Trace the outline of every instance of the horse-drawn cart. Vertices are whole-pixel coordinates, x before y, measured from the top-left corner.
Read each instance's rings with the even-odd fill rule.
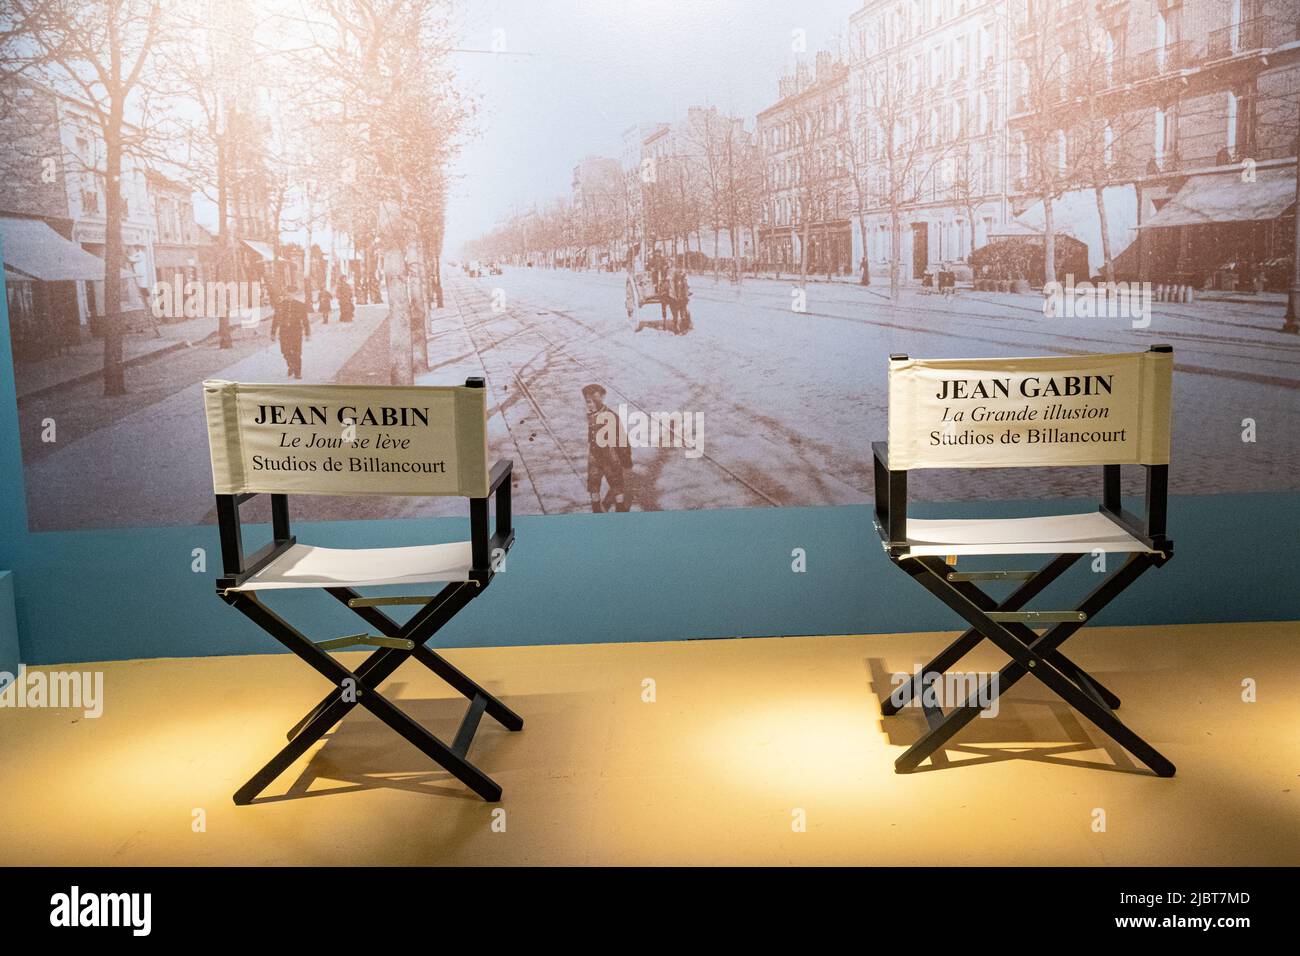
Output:
[[[637,309],[647,304],[668,304],[668,299],[656,287],[653,274],[646,272],[640,272],[628,271],[626,282],[626,309],[629,319],[633,316]]]
[[[665,330],[673,331],[677,334],[683,334],[693,326],[688,305],[690,294],[684,271],[670,272],[666,263],[661,263],[656,269],[649,271],[636,271],[634,266],[629,268],[626,279],[625,304],[627,315],[630,320],[636,311],[646,305],[659,305]],[[674,297],[674,289],[678,290],[679,296]],[[641,322],[638,328],[650,323]]]

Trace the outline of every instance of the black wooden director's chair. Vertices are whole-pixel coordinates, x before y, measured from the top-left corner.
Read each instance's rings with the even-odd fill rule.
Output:
[[[484,712],[512,732],[523,729],[522,718],[426,645],[461,609],[487,589],[514,539],[511,515],[511,461],[501,460],[488,472],[484,380],[470,377],[462,388],[394,388],[370,386],[248,385],[225,382],[204,382],[224,574],[216,582],[217,593],[335,686],[288,733],[289,743],[233,795],[235,804],[247,805],[359,704],[490,803],[501,799],[501,787],[467,759],[468,750]],[[299,544],[290,529],[288,495],[288,491],[312,494],[439,494],[469,496],[470,541],[395,548],[331,549]],[[471,702],[452,743],[441,741],[376,690],[408,657],[422,663]],[[290,588],[320,589],[353,611],[374,631],[317,641],[309,639],[264,603],[259,593]],[[288,457],[321,464],[329,454],[353,468],[325,475],[320,471],[268,472],[266,462],[282,446],[343,422],[373,448],[384,447],[382,433],[418,435],[395,464],[351,444],[312,459],[308,453]],[[244,555],[239,506],[262,491],[270,494],[272,541],[253,554]],[[358,587],[442,583],[433,596],[361,596]],[[377,648],[354,670],[349,670],[327,652],[358,646]],[[387,605],[414,605],[414,614],[401,624],[380,609]],[[419,455],[430,450],[444,458],[420,464]],[[489,498],[495,498],[495,528],[489,531]],[[278,433],[268,440],[267,419]]]
[[[890,356],[890,443],[874,442],[875,522],[889,558],[965,620],[970,628],[881,703],[882,715],[890,717],[915,700],[922,709],[929,730],[894,762],[897,773],[913,772],[1001,695],[1030,673],[1160,777],[1174,776],[1175,766],[1118,719],[1119,698],[1060,651],[1062,645],[1148,569],[1168,562],[1174,549],[1166,531],[1172,349],[1162,344],[1145,353],[1039,359],[916,362],[905,355]],[[1102,464],[1102,499],[1096,513],[1009,519],[920,520],[907,517],[908,468],[1057,466]],[[1112,400],[1111,411],[1127,417],[1122,429],[1067,421],[1046,440],[1041,418],[1035,445],[1062,445],[1058,450],[1002,444],[1002,423],[984,433],[993,436],[994,450],[974,451],[957,444],[958,428],[936,429],[933,414],[917,422],[914,411],[932,399],[947,410],[976,401],[986,409],[1025,405],[1024,396],[1061,391],[1060,382],[1072,376],[1081,391],[1108,377],[1111,391],[1097,384],[1099,404]],[[1026,610],[1029,602],[1087,553],[1127,554],[1125,562],[1071,611]],[[1012,658],[993,678],[983,678],[974,692],[945,713],[925,691],[985,639]],[[956,555],[1055,555],[1039,570],[956,571]],[[1146,475],[1144,516],[1136,516],[1121,506],[1121,464],[1143,464]],[[1019,582],[1009,596],[997,601],[976,585],[983,582]],[[1087,448],[1059,436],[1073,429],[1091,436]],[[919,366],[929,366],[929,379],[905,378]],[[905,434],[921,425],[919,442]],[[908,447],[890,461],[896,444]]]

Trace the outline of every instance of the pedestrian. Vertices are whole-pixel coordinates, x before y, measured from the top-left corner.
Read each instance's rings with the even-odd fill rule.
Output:
[[[344,323],[349,323],[353,321],[355,306],[353,291],[345,276],[340,276],[336,289],[339,307],[339,322]]]
[[[287,373],[290,378],[302,379],[302,357],[303,339],[310,339],[310,317],[306,303],[302,298],[292,294],[287,294],[280,299],[276,306],[271,327],[271,337],[274,342],[278,336],[281,352],[286,361]]]
[[[318,296],[319,310],[322,316],[322,324],[328,324],[330,315],[332,310],[332,297],[327,287],[322,287]]]
[[[659,249],[655,248],[649,264],[649,269],[655,294],[661,306],[661,321],[666,322],[668,311],[667,299],[670,293],[669,284],[669,269],[667,260]]]
[[[626,477],[632,466],[631,451],[623,425],[615,413],[604,404],[606,390],[602,385],[592,383],[582,389],[588,423],[588,451],[587,484],[593,514],[609,511],[611,503],[615,512],[627,512],[629,508]],[[607,493],[601,496],[602,484],[609,486]]]
[[[680,335],[689,331],[691,324],[688,306],[690,295],[688,279],[684,264],[683,257],[679,256],[677,260],[677,265],[671,276],[669,301],[672,312],[673,331]]]

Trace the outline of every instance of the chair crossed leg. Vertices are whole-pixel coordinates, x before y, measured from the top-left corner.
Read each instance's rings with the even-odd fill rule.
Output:
[[[1175,766],[1118,719],[1113,712],[1120,706],[1119,698],[1061,653],[1058,647],[1149,568],[1164,562],[1159,554],[1138,553],[1129,558],[1124,565],[1098,586],[1078,608],[1040,635],[1022,621],[997,619],[1030,614],[1020,609],[1082,556],[1077,554],[1060,554],[1042,569],[1026,576],[1025,583],[1000,603],[950,569],[937,557],[899,558],[902,567],[970,624],[970,629],[931,661],[920,674],[881,703],[882,714],[890,716],[923,691],[925,681],[948,670],[983,640],[987,639],[1013,659],[997,673],[993,683],[985,678],[973,694],[945,715],[936,707],[922,704],[930,730],[899,757],[895,764],[897,772],[910,772],[938,751],[989,704],[1029,672],[1159,776],[1174,776]]]
[[[456,581],[427,602],[403,625],[372,606],[348,606],[385,636],[410,646],[384,646],[374,652],[354,671],[350,671],[248,592],[229,591],[225,599],[337,686],[289,732],[289,743],[233,796],[235,804],[247,805],[359,703],[488,802],[500,800],[501,787],[465,758],[482,715],[486,712],[510,731],[522,730],[523,719],[427,646],[427,641],[476,595],[476,585]],[[409,657],[414,657],[471,701],[452,745],[445,744],[381,695],[376,688]],[[332,588],[327,591],[346,605],[360,597],[350,588]]]
[[[1023,584],[1000,603],[968,583],[954,585],[964,594],[986,611],[1017,612],[1083,556],[1079,554],[1062,554],[1038,572],[1031,573]],[[986,638],[977,629],[971,628],[933,659],[911,680],[896,690],[881,703],[882,716],[894,716],[923,690],[924,682],[932,676],[944,673]],[[1062,670],[1072,674],[1084,672],[1058,651],[1051,651],[1053,662]],[[1007,628],[1028,644],[1038,637],[1025,625],[1010,624]],[[1119,699],[1097,684],[1112,709],[1119,708]]]

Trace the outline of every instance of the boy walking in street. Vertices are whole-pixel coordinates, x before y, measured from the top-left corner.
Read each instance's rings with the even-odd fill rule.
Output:
[[[629,510],[626,488],[626,472],[632,468],[631,451],[622,425],[615,413],[604,404],[606,389],[598,384],[589,384],[582,389],[588,423],[588,454],[587,485],[593,513],[600,513],[612,510],[624,513]],[[608,493],[601,497],[602,483],[608,484]]]

